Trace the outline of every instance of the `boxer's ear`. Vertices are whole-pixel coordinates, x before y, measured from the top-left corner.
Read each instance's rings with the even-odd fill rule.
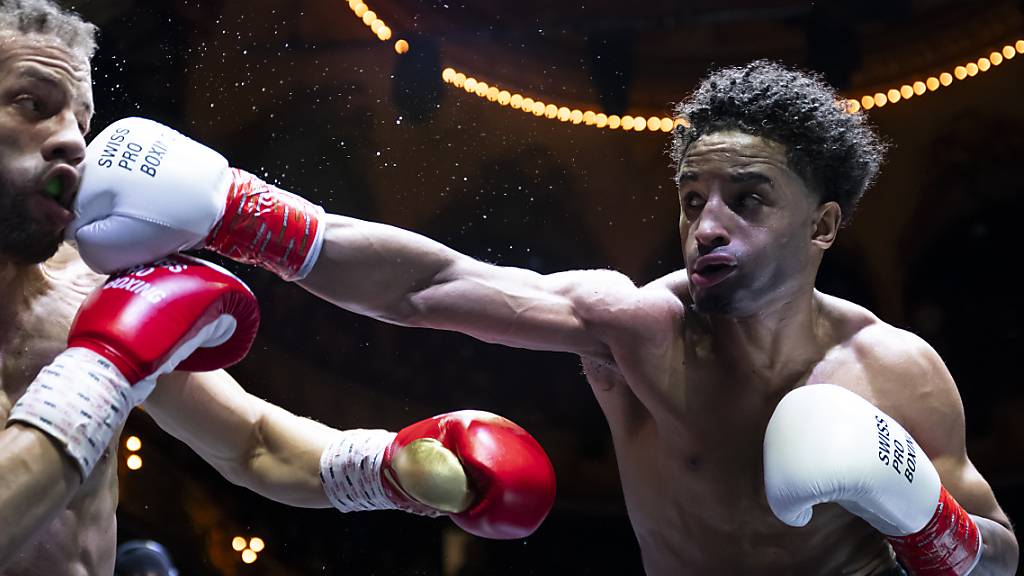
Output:
[[[842,212],[837,202],[830,201],[821,204],[815,210],[813,214],[811,237],[811,242],[815,245],[823,250],[828,249],[835,241],[842,219]]]

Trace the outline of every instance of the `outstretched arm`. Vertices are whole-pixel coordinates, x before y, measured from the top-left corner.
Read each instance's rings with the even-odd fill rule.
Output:
[[[325,226],[324,242],[319,258],[309,275],[298,283],[307,290],[345,309],[396,324],[459,331],[485,341],[530,349],[574,352],[585,355],[606,356],[610,353],[600,326],[604,312],[625,306],[638,297],[638,290],[626,276],[607,270],[574,271],[544,275],[525,269],[497,266],[478,261],[421,235],[396,227],[330,214],[320,222]]]
[[[76,219],[67,227],[67,236],[75,242],[84,261],[95,270],[107,272],[146,262],[183,249],[204,247],[238,261],[259,265],[288,280],[300,281],[304,287],[337,305],[393,323],[460,331],[484,340],[526,348],[609,356],[606,338],[593,320],[605,311],[627,305],[636,288],[625,276],[608,271],[589,271],[542,275],[526,270],[484,264],[419,235],[392,227],[324,213],[319,207],[298,196],[272,186],[245,171],[232,168],[220,154],[157,123],[131,117],[108,126],[89,144],[88,167],[75,200]],[[150,166],[118,166],[105,156],[127,143],[139,148],[164,150],[158,169]]]
[[[526,270],[484,264],[410,231],[341,216],[324,214],[320,207],[230,165],[220,154],[157,123],[131,117],[108,126],[89,144],[88,165],[74,203],[76,218],[66,229],[67,237],[75,242],[84,261],[96,271],[107,272],[145,263],[180,250],[204,247],[238,261],[259,265],[287,280],[300,281],[308,290],[340,306],[393,323],[460,331],[490,342],[533,349],[570,352],[609,358],[608,334],[601,334],[606,312],[628,306],[638,290],[625,276],[609,271],[587,271],[542,275]],[[106,155],[123,146],[162,150],[160,166],[116,166]]]
[[[294,506],[319,508],[330,507],[318,477],[321,452],[338,432],[312,420],[299,417],[248,393],[225,371],[199,373],[176,372],[164,377],[146,402],[146,410],[163,429],[185,443],[230,481],[274,500]]]
[[[336,430],[297,416],[246,393],[228,374],[223,372],[173,375],[163,381],[146,406],[159,425],[184,441],[228,479],[282,503],[305,507],[334,507],[344,512],[367,510],[396,509],[433,516],[448,514],[459,527],[486,538],[521,538],[533,532],[550,510],[554,497],[554,471],[542,448],[525,430],[497,415],[476,411],[462,411],[436,416],[413,424],[396,433],[383,430]]]

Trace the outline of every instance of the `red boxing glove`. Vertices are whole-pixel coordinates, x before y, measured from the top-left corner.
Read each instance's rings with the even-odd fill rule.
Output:
[[[229,366],[245,356],[258,329],[259,313],[254,296],[242,282],[224,270],[192,257],[174,256],[148,266],[134,268],[111,278],[84,301],[69,331],[68,348],[42,370],[12,410],[10,420],[30,424],[52,435],[78,464],[86,478],[134,406],[140,404],[153,389],[157,377],[178,367],[203,371]]]
[[[169,372],[179,366],[182,370],[209,371],[234,365],[247,354],[259,326],[259,310],[254,296],[245,284],[229,272],[208,262],[182,255],[174,255],[147,266],[138,266],[111,277],[101,288],[93,292],[80,307],[69,332],[68,346],[89,349],[110,360],[126,379],[133,384],[153,376]]]
[[[555,478],[553,468],[545,452],[532,436],[510,420],[489,413],[469,410],[437,416],[417,423],[402,429],[384,454],[384,474],[397,489],[414,490],[409,484],[422,473],[418,468],[426,463],[428,472],[438,468],[429,467],[434,463],[420,457],[425,445],[439,445],[453,454],[461,464],[468,482],[468,506],[450,516],[454,522],[469,533],[496,539],[523,538],[534,532],[552,508],[555,495]],[[401,457],[408,449],[415,453],[409,458]]]
[[[535,439],[515,423],[491,413],[468,410],[433,417],[405,428],[397,434],[379,430],[353,430],[344,432],[325,450],[321,459],[321,477],[327,494],[336,507],[343,511],[382,509],[399,509],[432,516],[449,514],[454,522],[469,533],[492,539],[524,538],[534,532],[550,511],[555,498],[555,475],[549,459]]]

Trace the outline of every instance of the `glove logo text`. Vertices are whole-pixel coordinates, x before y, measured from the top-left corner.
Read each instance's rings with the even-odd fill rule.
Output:
[[[97,164],[101,167],[108,168],[112,167],[116,161],[117,166],[128,171],[132,171],[135,164],[142,160],[139,171],[151,177],[156,177],[158,168],[168,150],[168,146],[158,139],[151,144],[148,151],[139,143],[131,141],[126,141],[131,129],[125,128],[118,128],[111,135],[104,146]]]
[[[916,469],[916,446],[909,434],[905,434],[903,442],[895,438],[891,438],[888,421],[879,415],[875,415],[876,426],[878,441],[878,458],[881,463],[894,469],[896,473],[902,475],[909,483],[913,482]]]

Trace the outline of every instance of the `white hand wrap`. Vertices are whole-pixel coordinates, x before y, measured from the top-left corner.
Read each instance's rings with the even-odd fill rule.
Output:
[[[328,445],[322,453],[320,463],[320,478],[326,494],[333,505],[342,512],[397,509],[402,509],[388,497],[382,484],[381,473],[385,451],[398,434],[384,430],[353,429],[341,432],[335,441]]]
[[[78,465],[83,478],[87,478],[127,418],[130,411],[154,387],[154,382],[142,382],[133,387],[111,363],[96,353],[83,348],[69,348],[56,357],[52,363],[43,368],[11,411],[9,421],[23,422],[40,429],[58,441]]]

